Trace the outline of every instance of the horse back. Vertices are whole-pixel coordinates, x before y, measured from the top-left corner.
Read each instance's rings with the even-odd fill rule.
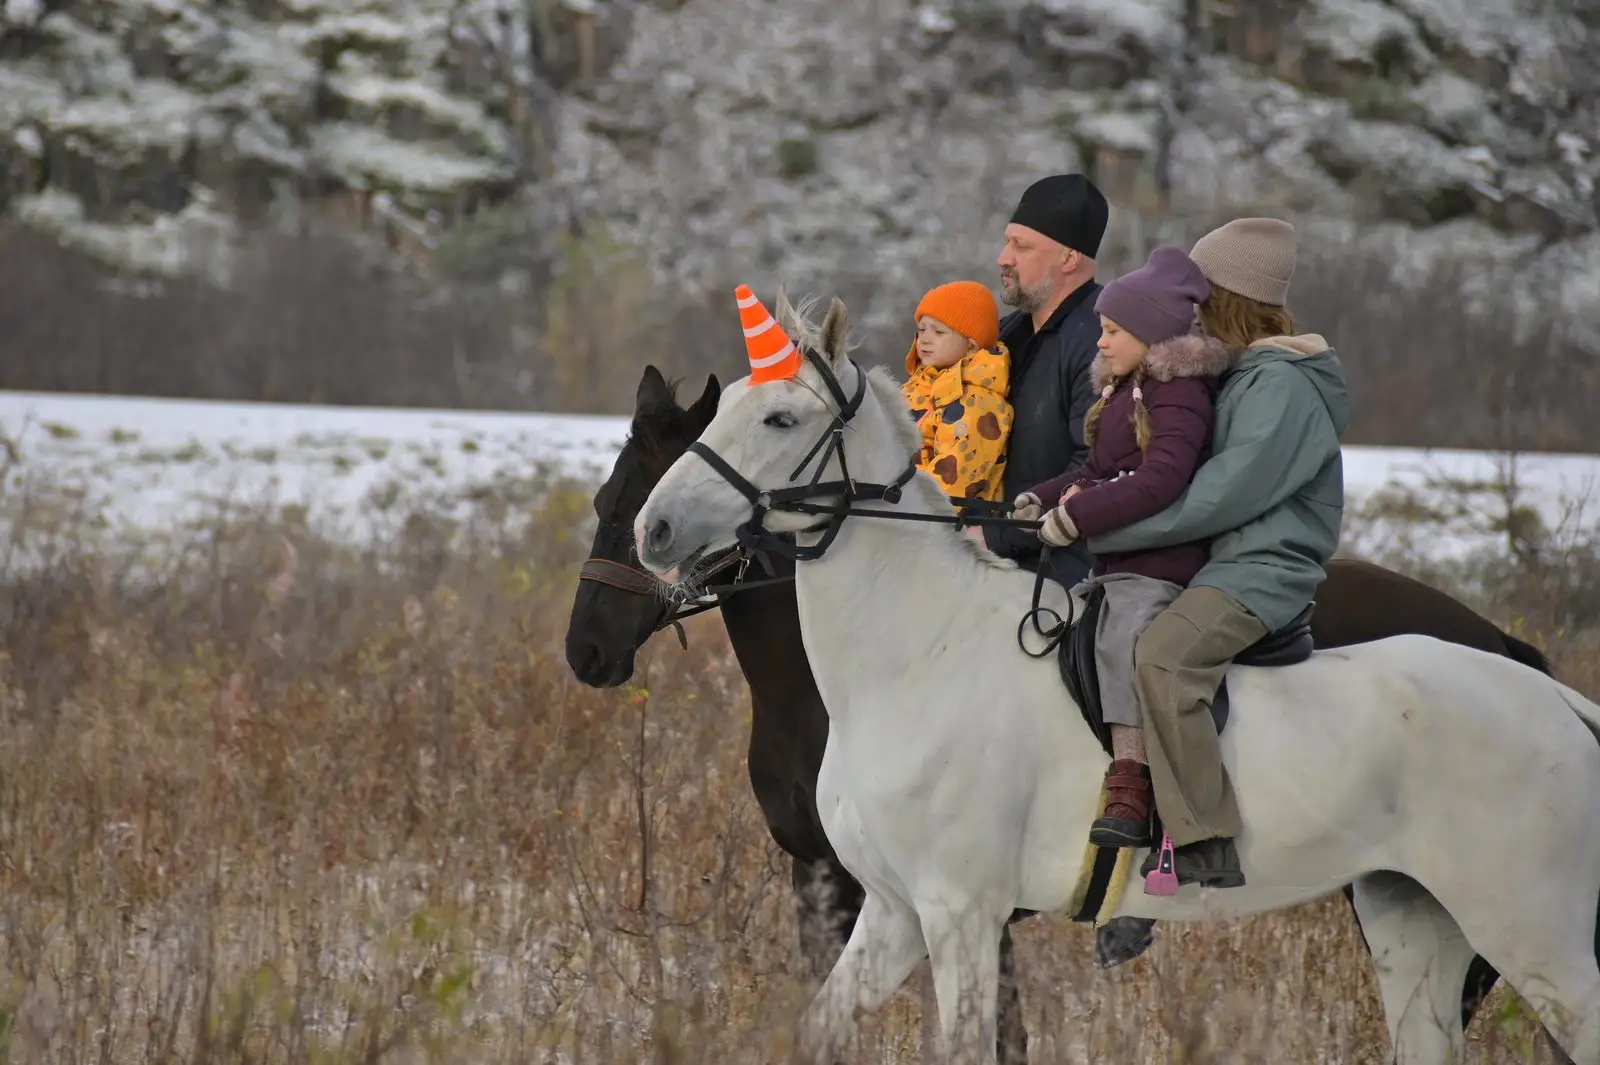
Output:
[[[1498,626],[1452,596],[1421,581],[1365,561],[1336,557],[1325,565],[1326,576],[1318,591],[1311,626],[1317,648],[1346,647],[1408,633],[1432,636],[1441,640],[1511,658],[1549,675],[1549,663],[1537,649],[1504,633]]]

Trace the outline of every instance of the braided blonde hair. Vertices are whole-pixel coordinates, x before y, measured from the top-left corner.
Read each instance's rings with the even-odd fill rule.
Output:
[[[1146,369],[1142,362],[1132,373],[1134,406],[1133,417],[1136,441],[1142,455],[1147,451],[1151,435],[1150,417],[1144,402],[1142,386],[1146,378]],[[1104,407],[1125,378],[1115,378],[1103,388],[1100,396],[1085,415],[1084,438],[1086,444],[1092,445],[1097,431],[1098,423]]]

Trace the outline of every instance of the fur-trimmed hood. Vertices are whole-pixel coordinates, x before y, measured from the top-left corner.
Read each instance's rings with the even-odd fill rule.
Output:
[[[1168,381],[1178,377],[1218,377],[1232,367],[1237,354],[1219,339],[1195,334],[1186,334],[1157,343],[1149,349],[1145,361],[1147,374],[1156,380]],[[1092,377],[1097,391],[1113,381],[1103,355],[1099,353],[1092,364]]]

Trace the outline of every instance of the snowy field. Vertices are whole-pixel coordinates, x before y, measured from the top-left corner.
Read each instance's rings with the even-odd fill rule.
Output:
[[[502,498],[561,474],[594,481],[607,473],[626,433],[627,420],[614,418],[324,407],[10,392],[0,391],[0,435],[12,441],[21,458],[7,494],[21,482],[58,502],[67,498],[123,536],[207,523],[222,505],[302,507],[306,522],[332,535],[361,539],[387,523],[382,519],[417,504],[462,518],[491,494]]]
[[[113,533],[129,536],[207,520],[220,503],[273,503],[304,508],[306,520],[336,536],[367,536],[399,501],[418,502],[460,516],[490,493],[562,474],[595,483],[608,471],[628,428],[625,418],[302,406],[0,392],[0,432],[19,456],[4,492],[14,501],[24,488],[80,503]],[[1408,531],[1429,554],[1457,553],[1482,539],[1473,530],[1494,513],[1494,495],[1465,490],[1462,482],[1494,483],[1502,474],[1504,458],[1487,453],[1346,447],[1345,472],[1350,509],[1354,514],[1381,490],[1410,492],[1412,502],[1450,513],[1450,522]],[[1526,455],[1518,459],[1517,472],[1528,502],[1550,523],[1575,531],[1595,527],[1595,508],[1582,506],[1600,486],[1600,456]],[[1356,523],[1360,533],[1347,547],[1365,553],[1375,536],[1403,535],[1380,524]]]

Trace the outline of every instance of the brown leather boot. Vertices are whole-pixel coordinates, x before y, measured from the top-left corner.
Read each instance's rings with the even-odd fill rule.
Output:
[[[1112,762],[1107,772],[1107,800],[1102,816],[1093,823],[1089,835],[1090,842],[1096,846],[1119,847],[1148,847],[1154,844],[1151,814],[1153,794],[1148,765],[1129,759],[1119,759]]]

